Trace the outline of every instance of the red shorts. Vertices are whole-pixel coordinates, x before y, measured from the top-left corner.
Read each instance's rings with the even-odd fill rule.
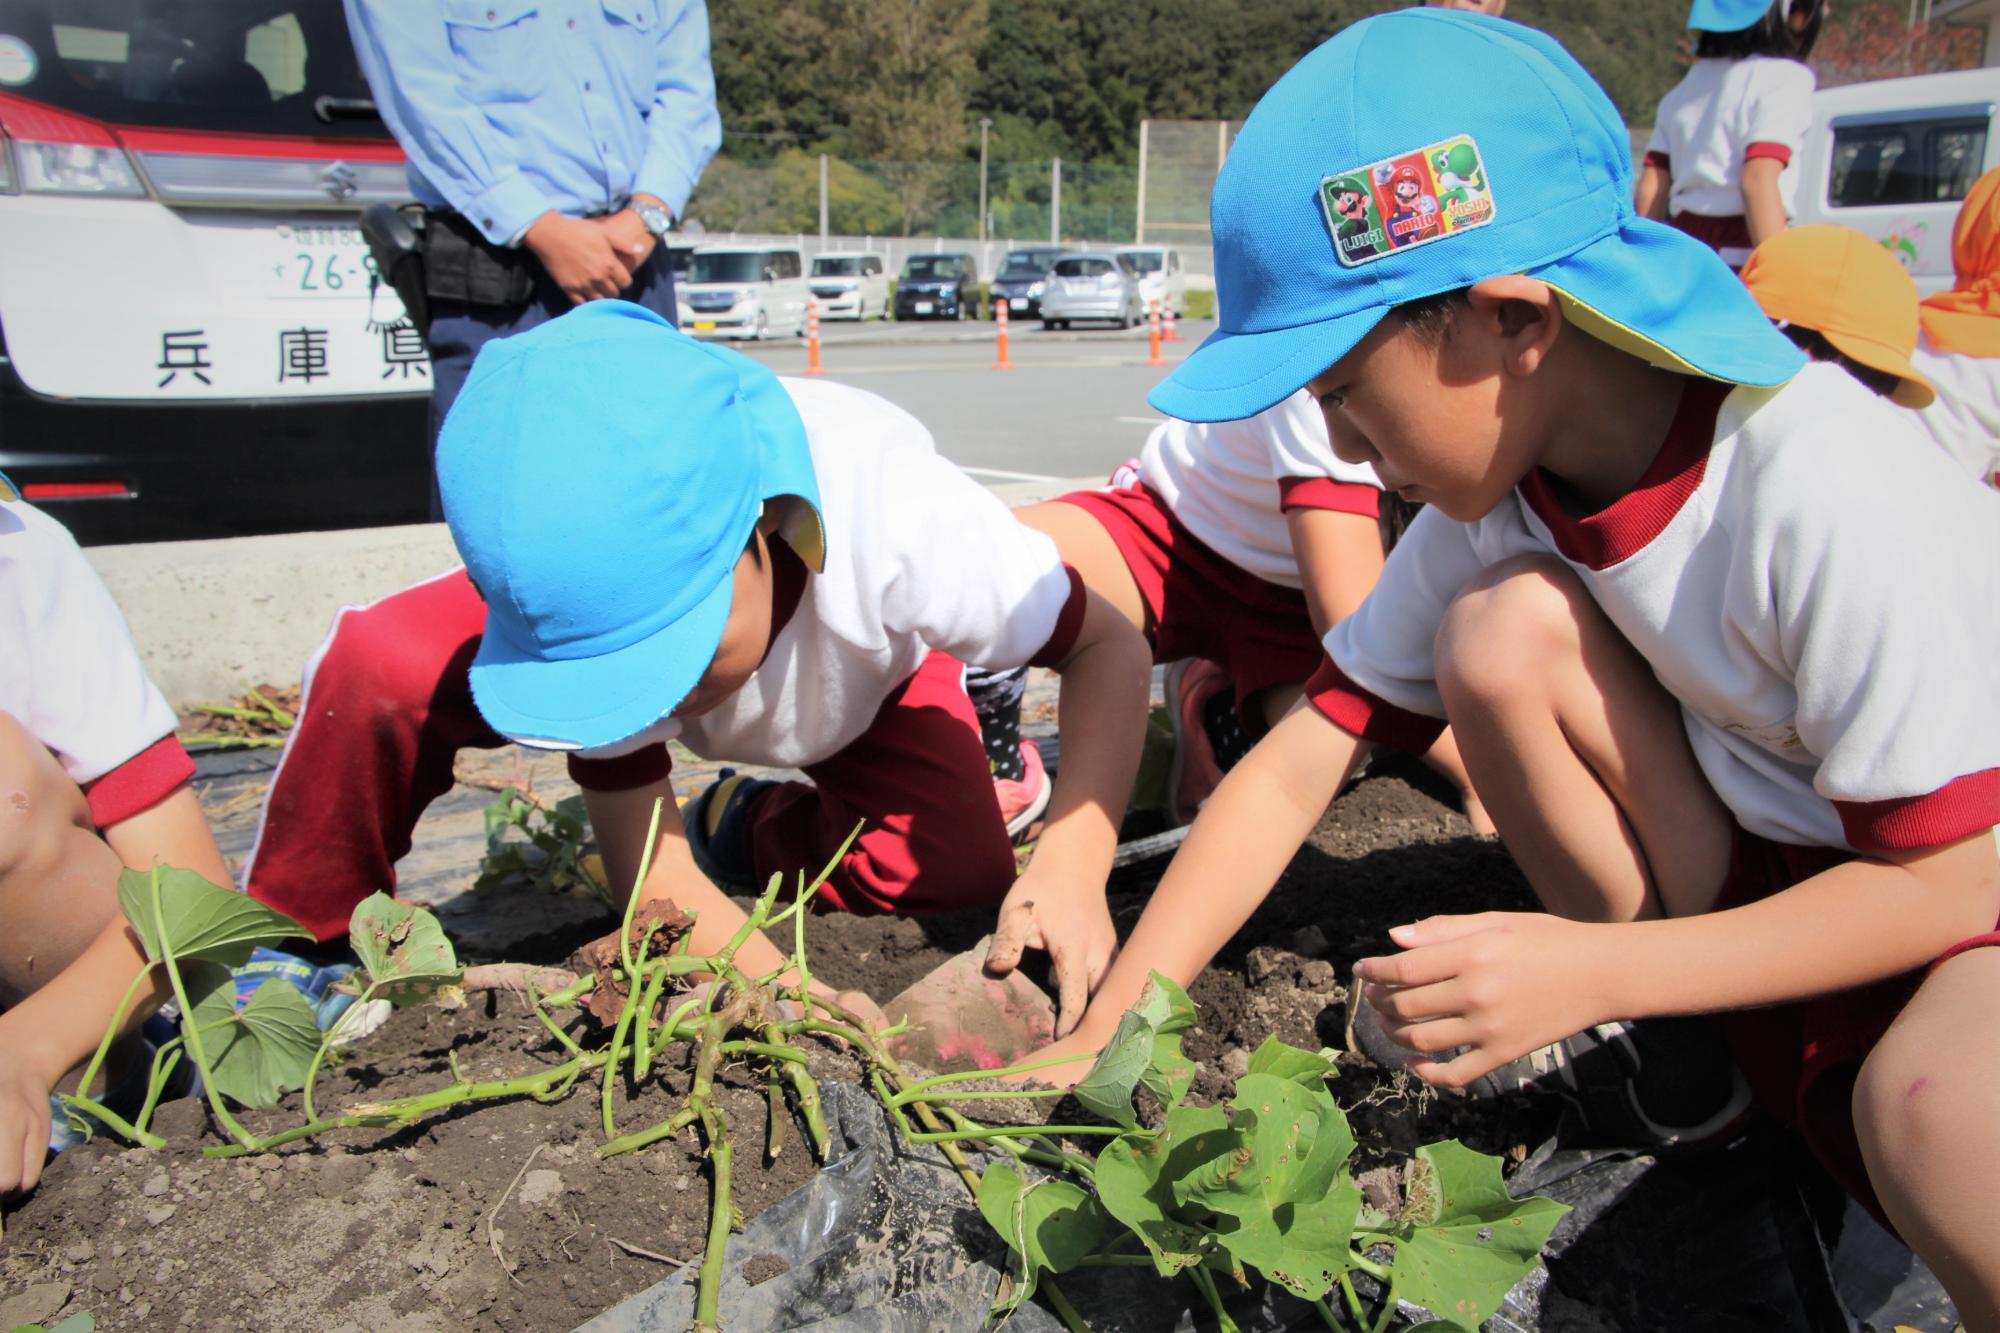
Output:
[[[1111,536],[1131,573],[1146,608],[1145,633],[1157,663],[1198,656],[1222,664],[1234,684],[1240,707],[1250,696],[1273,686],[1302,684],[1324,656],[1303,592],[1263,580],[1231,563],[1188,531],[1153,490],[1135,484],[1107,490],[1075,491],[1056,498],[1086,510]]]
[[[1957,942],[1926,967],[1869,985],[1789,1004],[1719,1016],[1743,1072],[1761,1104],[1784,1124],[1798,1132],[1831,1175],[1893,1233],[1868,1178],[1852,1119],[1852,1093],[1861,1065],[1929,973],[1951,957],[1978,947],[2000,946],[2000,928]],[[1715,911],[1755,902],[1856,857],[1844,849],[1779,844],[1738,829],[1729,873],[1719,894]]]

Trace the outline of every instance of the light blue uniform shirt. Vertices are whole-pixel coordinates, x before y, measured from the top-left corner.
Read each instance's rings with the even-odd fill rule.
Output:
[[[511,244],[546,210],[578,216],[620,209],[635,192],[657,196],[678,217],[720,140],[705,0],[344,0],[354,44],[382,115],[409,157],[411,187],[421,203],[462,213],[494,244]]]

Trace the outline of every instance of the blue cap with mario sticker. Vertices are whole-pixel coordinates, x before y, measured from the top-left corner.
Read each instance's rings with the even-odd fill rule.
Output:
[[[683,335],[653,312],[625,301],[597,301],[482,349],[440,433],[436,468],[446,520],[489,615],[470,673],[475,702],[489,725],[524,744],[559,749],[598,747],[631,737],[672,711],[700,679],[716,652],[731,605],[734,571],[767,501],[788,499],[778,531],[812,568],[824,569],[825,537],[806,430],[788,393],[769,370],[748,358]]]
[[[1744,30],[1761,21],[1771,8],[1770,0],[1693,0],[1687,23],[1690,30],[1724,33]]]
[[[1252,416],[1288,396],[1352,349],[1394,307],[1504,274],[1525,274],[1550,284],[1578,328],[1656,365],[1733,382],[1773,386],[1795,374],[1805,361],[1709,247],[1670,227],[1634,216],[1629,133],[1602,89],[1552,37],[1519,24],[1458,11],[1419,7],[1356,22],[1306,56],[1264,95],[1238,135],[1215,185],[1211,206],[1220,325],[1148,398],[1156,408],[1185,420],[1216,421]],[[1479,98],[1440,96],[1434,80],[1411,78],[1411,70],[1450,71],[1479,83]]]

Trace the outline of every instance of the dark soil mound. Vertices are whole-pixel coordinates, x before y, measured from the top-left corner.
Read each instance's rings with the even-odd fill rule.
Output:
[[[175,1145],[158,1155],[98,1142],[57,1158],[36,1195],[8,1216],[0,1289],[12,1294],[34,1283],[67,1285],[66,1312],[89,1311],[104,1329],[297,1330],[308,1333],[570,1328],[673,1271],[661,1258],[698,1260],[708,1223],[709,1186],[698,1134],[604,1161],[593,1153],[602,1140],[595,1081],[586,1079],[563,1100],[463,1106],[404,1130],[345,1130],[256,1159],[207,1160],[199,1147],[218,1143],[202,1104],[165,1107],[157,1126]],[[1191,992],[1204,1016],[1186,1049],[1203,1065],[1196,1097],[1220,1098],[1255,1046],[1272,1032],[1297,1045],[1343,1045],[1344,985],[1355,959],[1389,949],[1388,928],[1433,913],[1531,905],[1524,885],[1504,850],[1476,838],[1415,769],[1399,767],[1361,782],[1340,799],[1266,904]],[[423,1009],[401,1013],[320,1084],[321,1110],[442,1087],[453,1079],[447,1052],[472,1079],[525,1073],[558,1061],[559,1050],[517,999],[502,996],[457,1012]],[[1337,1089],[1371,1160],[1405,1155],[1415,1144],[1453,1136],[1516,1159],[1550,1127],[1539,1112],[1471,1116],[1461,1103],[1419,1091],[1408,1077],[1345,1061]],[[990,930],[990,913],[918,919],[818,917],[809,932],[815,974],[834,984],[891,996]],[[815,1167],[798,1127],[775,1164],[762,1161],[767,1109],[761,1085],[725,1072],[723,1105],[735,1130],[735,1202],[748,1218],[798,1186]],[[657,1122],[678,1107],[686,1075],[677,1073],[620,1113],[622,1129]],[[515,953],[518,961],[559,962],[589,932],[575,931]],[[824,1049],[813,1056],[820,1079],[853,1078],[853,1062]],[[299,1123],[296,1100],[245,1120],[254,1129]],[[1128,929],[1150,885],[1113,894],[1114,913]]]

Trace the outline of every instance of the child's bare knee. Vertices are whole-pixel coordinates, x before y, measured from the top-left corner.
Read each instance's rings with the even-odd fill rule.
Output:
[[[1459,593],[1442,618],[1434,649],[1436,677],[1447,698],[1486,698],[1517,691],[1543,671],[1554,656],[1575,651],[1578,601],[1590,597],[1569,569],[1554,557],[1532,555],[1509,558],[1488,567]]]
[[[1879,1041],[1859,1071],[1851,1100],[1856,1133],[1873,1162],[1915,1163],[1934,1158],[1965,1141],[1970,1128],[1991,1123],[1996,1093],[2000,1093],[2000,1055],[1989,1054],[1982,1043],[1965,1043],[1953,1015],[1968,1009],[1990,1013],[1983,998],[1949,1007],[1928,1003],[1922,993]],[[2000,985],[2000,949],[1982,949],[1954,958],[1932,975],[1927,987],[1946,977],[1957,995],[1989,998]]]

